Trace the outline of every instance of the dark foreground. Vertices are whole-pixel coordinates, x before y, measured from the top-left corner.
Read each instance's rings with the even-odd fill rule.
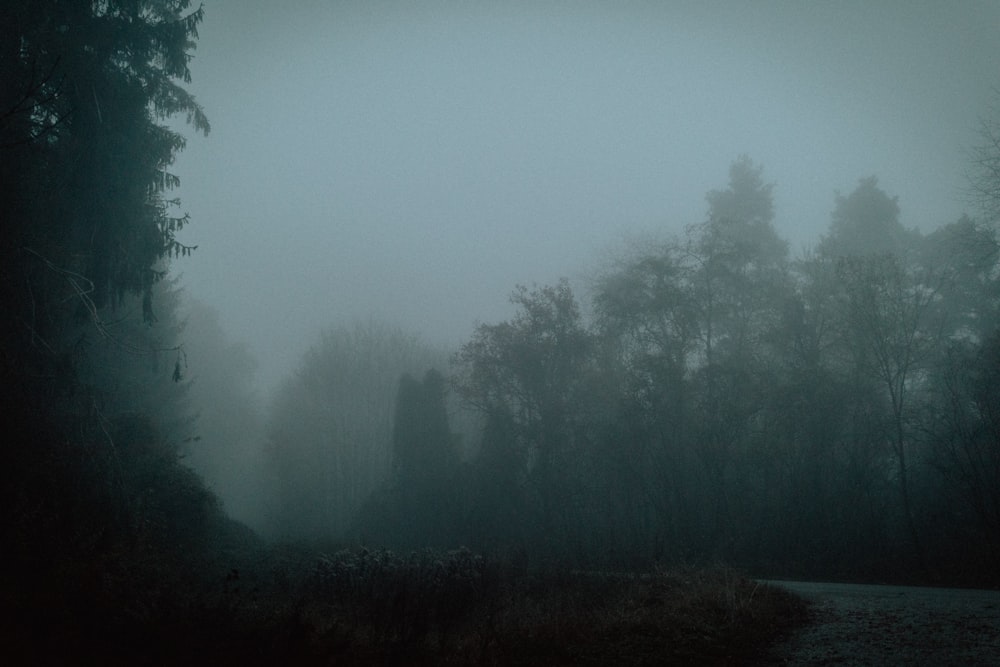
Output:
[[[725,568],[668,570],[636,575],[604,575],[557,570],[533,571],[507,562],[485,560],[465,550],[394,555],[386,551],[352,550],[324,556],[313,550],[256,546],[238,557],[239,567],[232,567],[233,554],[188,572],[152,553],[147,561],[112,559],[55,575],[58,580],[31,582],[32,586],[6,591],[5,607],[16,614],[0,628],[0,651],[7,664],[88,664],[155,665],[159,664],[514,665],[743,665],[763,656],[771,643],[806,619],[805,603],[784,589],[750,580]]]
[[[797,582],[769,582],[774,585],[801,595],[812,604],[813,622],[774,646],[764,660],[764,664],[813,665],[897,665],[903,666],[1000,665],[1000,591],[962,589]]]

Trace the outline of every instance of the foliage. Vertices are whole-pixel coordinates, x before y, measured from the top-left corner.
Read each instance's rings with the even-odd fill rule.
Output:
[[[856,188],[848,196],[837,195],[828,235],[824,236],[819,245],[819,252],[829,257],[887,253],[898,254],[905,250],[907,234],[899,221],[900,209],[896,198],[892,198],[879,188],[877,178],[873,176],[861,180]]]
[[[971,560],[981,559],[980,563],[962,563],[964,567],[982,568],[985,562],[995,563],[1000,553],[1000,329],[978,347],[960,344],[951,344],[944,358],[936,397],[944,408],[927,413],[923,426],[927,431],[931,445],[930,461],[949,482],[945,497],[952,501],[957,494],[961,505],[974,516],[974,525],[963,527],[978,536],[967,555]]]
[[[392,468],[392,432],[398,382],[403,373],[418,374],[441,364],[441,356],[414,336],[394,327],[373,321],[324,331],[319,342],[307,352],[298,371],[275,394],[267,430],[266,468],[271,479],[264,492],[274,500],[267,531],[291,538],[330,538],[344,535],[368,497],[390,479]]]
[[[10,2],[3,9],[0,55],[0,204],[5,226],[0,245],[0,388],[5,405],[4,432],[13,435],[4,449],[16,453],[17,463],[4,477],[32,499],[37,491],[22,486],[18,476],[27,470],[77,468],[77,480],[63,489],[51,488],[34,500],[58,516],[72,515],[74,495],[81,495],[81,507],[94,509],[84,497],[102,498],[109,526],[135,510],[127,493],[125,453],[114,434],[116,424],[142,414],[167,450],[162,461],[167,475],[172,475],[176,447],[185,426],[175,290],[163,282],[168,258],[189,252],[176,236],[187,220],[166,195],[178,182],[167,170],[185,139],[161,122],[179,112],[202,133],[210,129],[201,108],[180,84],[191,80],[187,65],[202,16],[201,8],[189,12],[187,0],[112,0],[108,2]],[[162,299],[159,326],[152,310],[154,294]]]
[[[613,665],[744,663],[762,656],[772,640],[808,620],[805,603],[782,590],[762,585],[725,568],[660,570],[634,575],[541,571],[529,572],[513,563],[485,558],[464,549],[445,552],[424,550],[403,555],[383,550],[346,550],[328,554],[263,544],[222,521],[211,527],[219,537],[208,549],[184,559],[161,559],[153,570],[128,553],[105,565],[104,581],[81,585],[81,600],[48,611],[49,624],[25,624],[20,616],[0,630],[7,656],[21,661],[66,662],[83,655],[115,664],[137,664],[154,657],[159,664],[187,664],[206,661],[253,665],[289,661],[302,665],[439,664],[486,665],[600,664]],[[225,553],[224,567],[212,558],[213,553]]]
[[[529,290],[522,285],[510,297],[519,308],[513,320],[494,325],[479,325],[470,342],[463,346],[455,358],[455,387],[464,399],[482,411],[492,429],[503,429],[512,437],[505,443],[493,438],[483,440],[484,448],[502,447],[506,452],[484,450],[482,456],[503,461],[521,470],[508,469],[500,473],[508,477],[522,474],[537,502],[529,506],[537,512],[530,530],[539,531],[553,541],[572,523],[565,514],[577,492],[573,471],[579,462],[584,445],[581,430],[582,384],[589,358],[591,339],[583,326],[577,304],[567,281],[555,285]],[[495,503],[495,497],[485,502]]]
[[[179,183],[167,170],[186,140],[159,121],[182,113],[197,130],[208,133],[209,125],[198,103],[177,83],[190,81],[188,62],[203,10],[188,11],[188,0],[124,0],[96,3],[50,3],[14,2],[7,11],[0,64],[1,89],[0,117],[0,209],[5,211],[6,229],[0,255],[10,327],[5,335],[55,348],[66,313],[64,303],[73,304],[79,314],[93,318],[101,306],[119,302],[128,294],[144,294],[144,318],[152,320],[151,286],[165,274],[155,264],[165,258],[187,254],[192,249],[178,242],[176,234],[187,224],[187,217],[174,211],[176,202],[165,195]]]
[[[456,413],[440,374],[385,361],[404,346],[363,334],[330,336],[306,357],[299,375],[279,398],[272,422],[273,475],[283,483],[281,521],[299,537],[357,536],[364,543],[403,548],[471,546],[480,551],[564,568],[635,570],[655,562],[690,563],[728,562],[772,575],[910,581],[991,582],[997,573],[987,564],[997,542],[993,465],[991,351],[1000,322],[1000,277],[996,231],[968,217],[926,234],[904,231],[897,202],[869,178],[835,200],[828,233],[813,251],[793,260],[773,226],[773,188],[750,158],[740,157],[730,169],[728,187],[708,193],[706,219],[678,236],[636,246],[601,272],[590,290],[593,318],[585,318],[569,282],[513,291],[514,314],[507,321],[479,325],[451,361],[453,392],[479,414],[478,429],[459,447],[450,423]],[[348,423],[362,424],[351,438],[341,434]]]
[[[14,0],[0,8],[0,206],[5,228],[0,243],[0,393],[3,400],[0,533],[7,548],[0,584],[4,591],[0,612],[18,622],[3,634],[15,662],[46,661],[38,652],[71,653],[85,635],[103,626],[117,633],[127,620],[175,612],[170,592],[187,589],[192,577],[179,563],[206,549],[223,518],[216,499],[179,457],[179,443],[189,435],[177,287],[164,279],[170,259],[192,251],[178,239],[188,220],[168,194],[179,182],[168,170],[185,139],[164,122],[179,113],[201,133],[210,129],[204,113],[182,86],[190,80],[188,63],[203,13],[184,0],[111,0],[99,2],[33,2]],[[32,655],[16,655],[19,647],[33,649]]]
[[[405,482],[411,481],[419,483],[454,468],[457,462],[454,438],[449,426],[445,401],[446,386],[444,377],[437,370],[429,369],[420,383],[407,373],[400,378],[398,394],[395,403],[395,417],[393,423],[393,466],[397,480]]]
[[[353,614],[355,627],[364,626],[374,633],[373,642],[409,643],[426,640],[429,634],[438,635],[440,644],[445,644],[450,630],[461,621],[467,621],[484,599],[501,595],[499,566],[463,549],[441,553],[425,550],[400,557],[387,550],[370,551],[362,549],[358,551],[342,551],[332,556],[319,557],[310,586],[312,594]]]
[[[446,380],[437,370],[429,369],[420,382],[407,373],[401,377],[396,398],[392,431],[392,474],[383,487],[374,493],[355,520],[355,527],[366,541],[397,548],[454,547],[461,543],[463,510],[462,495],[463,482],[458,449],[459,439],[450,429],[446,405]]]
[[[354,618],[327,625],[344,643],[340,660],[397,656],[411,663],[514,664],[661,664],[665,661],[689,663],[749,659],[781,631],[805,620],[803,603],[779,591],[748,580],[728,570],[661,570],[637,575],[555,572],[524,572],[461,550],[439,554],[427,552],[400,557],[387,552],[345,552],[320,560],[311,589],[326,605],[326,616]]]
[[[815,252],[789,263],[786,246],[772,228],[771,188],[748,157],[733,163],[728,189],[710,192],[707,221],[688,227],[683,237],[636,247],[594,281],[592,325],[580,318],[568,285],[515,292],[519,312],[509,322],[480,326],[457,356],[455,387],[484,417],[481,443],[469,474],[468,534],[473,544],[500,552],[524,548],[536,559],[595,566],[631,567],[658,559],[698,562],[720,558],[762,571],[809,576],[963,581],[974,571],[987,580],[994,576],[983,559],[957,558],[955,552],[980,553],[996,541],[990,487],[989,410],[967,382],[965,366],[998,327],[996,232],[966,217],[926,236],[903,230],[896,201],[865,178],[849,196],[837,195],[829,232]]]

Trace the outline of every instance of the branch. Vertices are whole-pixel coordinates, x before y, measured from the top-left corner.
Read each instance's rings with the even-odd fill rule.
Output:
[[[58,266],[31,248],[24,247],[23,250],[39,259],[47,268],[64,278],[71,288],[75,297],[79,299],[100,335],[111,342],[120,349],[128,353],[140,356],[150,355],[162,352],[177,352],[183,355],[182,344],[171,347],[140,347],[121,340],[111,332],[107,324],[101,316],[98,308],[90,295],[96,290],[92,281],[86,277],[78,273]]]

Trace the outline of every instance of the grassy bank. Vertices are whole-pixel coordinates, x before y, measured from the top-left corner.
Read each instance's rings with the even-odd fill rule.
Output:
[[[531,572],[507,563],[485,559],[465,550],[398,555],[382,550],[354,550],[325,555],[308,549],[267,547],[247,535],[235,536],[210,559],[182,555],[136,560],[137,554],[120,554],[96,568],[65,569],[18,602],[18,620],[3,631],[4,654],[18,658],[18,664],[44,664],[66,659],[107,664],[170,664],[211,661],[221,664],[454,665],[578,665],[741,664],[759,654],[777,636],[805,620],[802,601],[782,591],[751,581],[726,568],[661,570],[642,574],[602,574],[548,570]]]

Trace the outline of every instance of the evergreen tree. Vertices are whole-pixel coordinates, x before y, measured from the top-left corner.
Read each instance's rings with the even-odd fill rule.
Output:
[[[0,6],[0,212],[4,232],[0,240],[0,385],[5,439],[0,477],[0,528],[5,544],[16,545],[0,585],[12,594],[4,599],[18,617],[38,599],[64,601],[71,614],[89,614],[71,602],[70,590],[87,590],[86,570],[99,571],[110,561],[120,559],[140,568],[154,569],[140,552],[188,556],[206,539],[208,520],[217,518],[215,500],[177,457],[183,410],[182,358],[178,357],[176,294],[162,282],[169,259],[190,252],[176,237],[188,220],[168,194],[179,182],[168,170],[185,137],[165,125],[166,118],[180,113],[201,133],[210,128],[200,106],[182,87],[190,78],[188,63],[203,13],[184,0],[12,0]],[[153,306],[154,295],[161,298],[158,325]],[[106,596],[107,590],[96,585],[87,592]],[[40,585],[52,587],[39,597]]]
[[[100,308],[117,304],[129,294],[142,295],[144,319],[153,321],[152,286],[166,273],[156,263],[167,257],[187,254],[191,250],[175,237],[188,219],[166,195],[179,181],[167,170],[186,140],[161,122],[173,114],[185,115],[196,130],[208,133],[209,125],[198,103],[180,85],[190,80],[188,63],[203,15],[201,8],[189,12],[189,0],[109,0],[105,2],[15,2],[6,3],[0,26],[0,202],[6,229],[0,244],[0,300],[5,310],[0,335],[6,384],[56,379],[63,384],[72,365],[72,332],[66,329],[75,319],[88,320],[102,329]]]
[[[877,177],[872,176],[861,180],[855,190],[846,196],[837,194],[829,231],[819,245],[819,252],[827,257],[856,256],[887,253],[901,255],[909,248],[910,236],[899,221],[900,210],[897,198],[888,196],[878,185]]]
[[[397,483],[421,483],[434,480],[448,473],[457,461],[454,438],[449,426],[445,402],[446,383],[444,377],[437,371],[431,368],[420,382],[407,373],[402,376],[399,383],[393,426],[393,468]]]
[[[389,492],[390,508],[388,523],[383,529],[390,543],[411,548],[433,546],[438,547],[459,546],[462,526],[462,513],[456,436],[450,430],[446,406],[446,381],[438,371],[430,369],[420,382],[407,373],[401,377],[397,394],[392,436],[394,473]]]

